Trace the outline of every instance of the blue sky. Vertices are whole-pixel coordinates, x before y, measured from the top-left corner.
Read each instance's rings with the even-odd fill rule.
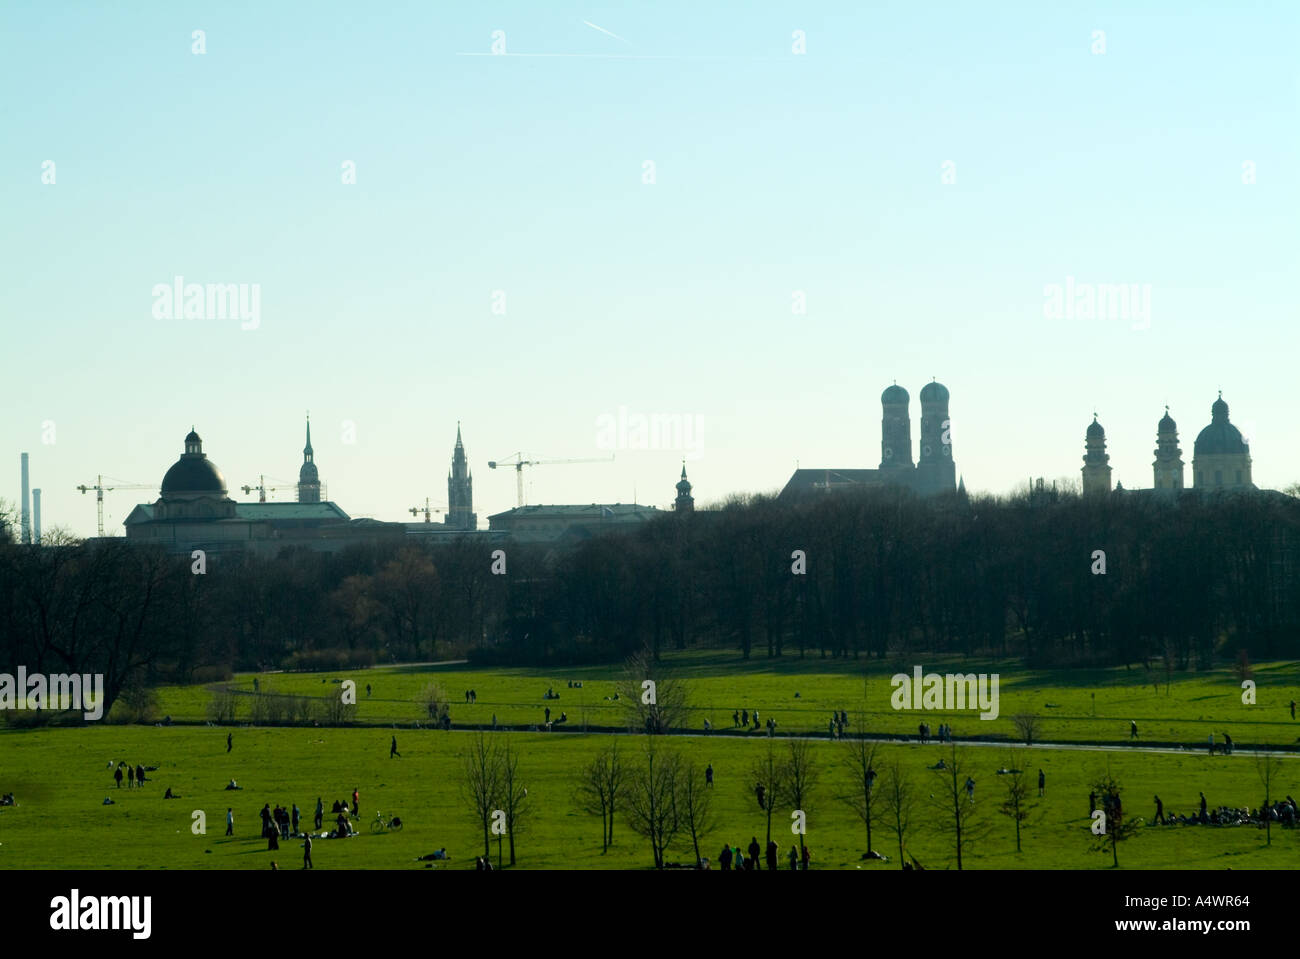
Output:
[[[316,4],[6,4],[0,14],[0,89],[5,89],[0,164],[0,315],[7,366],[2,391],[0,497],[17,500],[19,451],[29,451],[46,523],[93,533],[94,503],[74,490],[99,474],[156,485],[194,424],[231,487],[298,476],[304,410],[311,409],[316,460],[331,497],[352,515],[399,519],[426,497],[441,505],[457,420],[462,421],[480,518],[515,505],[514,476],[486,469],[488,459],[601,457],[596,426],[602,414],[682,415],[700,427],[688,467],[699,502],[781,487],[795,466],[874,467],[880,460],[880,392],[895,379],[912,394],[915,443],[920,387],[934,376],[950,388],[954,458],[970,489],[1004,492],[1031,476],[1077,476],[1093,409],[1106,427],[1115,476],[1127,486],[1150,486],[1156,423],[1169,403],[1187,463],[1219,389],[1252,442],[1255,483],[1276,488],[1300,480],[1293,388],[1300,335],[1300,6],[1293,4],[546,3]],[[526,475],[529,502],[670,502],[684,451],[618,449],[613,463],[536,467]],[[180,275],[188,282],[259,284],[260,320],[154,318],[152,289]],[[1119,317],[1047,319],[1043,287],[1074,282],[1150,286],[1149,327]],[[109,526],[157,493],[119,491],[105,497]],[[806,295],[807,314],[791,313],[795,290]],[[355,163],[356,184],[341,183],[343,162]],[[485,55],[502,30],[507,56]]]

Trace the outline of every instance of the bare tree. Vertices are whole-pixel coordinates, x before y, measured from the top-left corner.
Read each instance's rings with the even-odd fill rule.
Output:
[[[1004,760],[1004,766],[1012,770],[1002,778],[1006,796],[998,811],[1013,819],[1015,824],[1017,853],[1021,852],[1021,826],[1028,820],[1030,813],[1029,786],[1024,771],[1013,767],[1014,757],[1009,754]]]
[[[688,720],[689,709],[685,682],[674,675],[655,659],[652,651],[648,647],[629,657],[624,668],[624,677],[618,685],[619,702],[624,706],[628,728],[634,731],[658,734],[684,726]]]
[[[904,867],[905,861],[904,849],[906,837],[910,827],[916,801],[915,790],[900,760],[896,759],[887,767],[881,799],[886,822],[897,840],[900,870]]]
[[[1039,731],[1041,717],[1035,713],[1019,713],[1012,717],[1013,723],[1021,739],[1028,745],[1032,745]]]
[[[509,862],[512,867],[516,864],[516,834],[522,830],[531,810],[527,788],[521,782],[518,772],[519,752],[512,747],[510,737],[506,735],[500,754],[499,775],[499,799],[504,813],[506,830],[509,841]]]
[[[644,764],[636,766],[630,775],[626,790],[622,790],[622,806],[630,828],[651,842],[655,868],[663,869],[665,851],[676,836],[681,826],[675,799],[680,765],[680,759],[677,753],[660,744],[656,736],[647,736],[644,742],[643,752]]]
[[[618,806],[625,775],[625,771],[618,754],[618,744],[616,736],[609,746],[602,748],[583,770],[575,792],[575,800],[584,811],[592,815],[600,814],[602,818],[602,855],[606,852],[613,839],[614,814]]]
[[[1255,757],[1256,771],[1265,790],[1264,807],[1261,811],[1266,827],[1266,845],[1271,845],[1271,818],[1269,814],[1269,807],[1272,801],[1271,788],[1272,784],[1278,777],[1282,768],[1282,764],[1279,758],[1265,751],[1258,751]]]
[[[879,743],[860,737],[841,740],[845,745],[846,756],[844,762],[850,773],[853,785],[853,792],[841,798],[863,822],[866,828],[868,853],[872,850],[872,826],[878,812],[874,785],[877,778],[876,765]],[[860,716],[858,728],[865,728]]]
[[[765,811],[766,823],[766,842],[771,843],[773,809],[780,803],[785,788],[786,765],[777,754],[775,741],[768,737],[764,754],[751,765],[751,777],[755,785],[755,794],[757,799],[760,786],[762,790],[761,808]]]
[[[463,778],[461,785],[464,798],[473,810],[476,820],[482,827],[485,857],[490,857],[490,829],[493,813],[497,806],[502,786],[502,758],[495,740],[480,730],[472,735],[468,745],[462,754]]]
[[[788,755],[784,765],[781,797],[791,805],[793,811],[807,812],[818,781],[818,770],[809,743],[803,739],[789,739],[788,744]],[[801,857],[804,851],[804,834],[802,830],[798,833]]]
[[[963,869],[963,854],[972,844],[978,833],[983,833],[984,822],[978,815],[973,796],[974,788],[973,769],[963,753],[953,743],[941,769],[934,770],[939,791],[935,801],[936,806],[946,815],[951,817],[956,866],[959,871]]]
[[[442,724],[445,720],[449,720],[450,706],[450,700],[443,686],[436,682],[430,682],[422,690],[417,700],[427,714],[428,719],[435,724]]]
[[[1117,847],[1119,843],[1131,837],[1138,827],[1138,820],[1124,818],[1121,799],[1122,785],[1113,775],[1108,762],[1107,768],[1104,773],[1096,775],[1091,787],[1102,799],[1103,806],[1101,822],[1103,831],[1099,834],[1093,834],[1098,841],[1097,848],[1103,851],[1109,846],[1114,866],[1118,867]],[[1099,821],[1094,817],[1093,823]]]
[[[700,843],[714,827],[714,821],[711,810],[713,791],[707,784],[704,771],[693,761],[686,761],[679,769],[674,796],[677,818],[690,836],[697,866],[701,861]]]

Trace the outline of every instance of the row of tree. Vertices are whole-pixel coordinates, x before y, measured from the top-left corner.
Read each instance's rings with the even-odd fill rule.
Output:
[[[768,497],[736,498],[716,510],[664,516],[631,533],[609,533],[567,547],[507,546],[504,563],[494,564],[491,545],[471,534],[445,546],[358,544],[336,554],[289,548],[276,555],[213,556],[203,563],[123,540],[81,542],[57,537],[38,550],[0,541],[0,658],[38,670],[106,673],[110,701],[134,683],[207,678],[233,669],[339,667],[467,654],[483,665],[618,661],[645,647],[653,655],[696,647],[735,648],[742,654],[886,657],[937,652],[1022,657],[1031,665],[1153,663],[1179,669],[1212,665],[1216,656],[1274,658],[1300,655],[1300,498],[1264,493],[1166,500],[1138,493],[1091,497],[1041,490],[1009,497],[919,499],[904,490],[884,489],[822,496],[793,504]]]

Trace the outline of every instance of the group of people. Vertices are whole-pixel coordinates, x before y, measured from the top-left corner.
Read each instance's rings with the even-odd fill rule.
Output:
[[[723,870],[761,870],[760,856],[763,851],[756,837],[752,837],[746,855],[739,846],[724,845],[718,857],[719,866]],[[790,870],[797,870],[801,864],[804,871],[809,868],[811,853],[806,845],[801,851],[798,846],[792,845],[786,856]],[[766,848],[765,857],[767,868],[772,871],[778,870],[780,853],[777,843],[769,838]],[[705,860],[701,868],[707,868],[707,860]]]
[[[1153,824],[1168,825],[1208,825],[1223,826],[1254,825],[1262,828],[1267,822],[1277,823],[1288,828],[1294,827],[1300,820],[1300,812],[1294,799],[1288,795],[1285,800],[1265,803],[1255,810],[1245,807],[1237,808],[1222,806],[1210,811],[1203,791],[1200,796],[1198,813],[1188,816],[1171,812],[1166,815],[1163,803],[1158,795],[1154,796],[1156,810]]]
[[[733,728],[749,728],[751,717],[750,711],[746,709],[742,709],[733,712]],[[756,708],[752,713],[752,728],[757,731],[760,727],[760,719],[759,712]],[[769,729],[769,734],[775,727],[775,723],[771,722]]]
[[[146,779],[144,766],[139,764],[133,766],[120,760],[114,773],[117,789],[121,787],[124,776],[123,770],[125,769],[125,776],[129,788],[133,788],[138,784],[142,787]]]
[[[16,806],[16,801],[13,791],[0,796],[0,806]]]
[[[544,714],[545,718],[544,723],[549,728],[552,724],[552,718],[551,720],[552,711],[548,705],[544,710]],[[553,720],[555,724],[560,724],[567,723],[567,713],[562,711],[557,719]]]
[[[936,738],[940,742],[950,742],[952,738],[951,726],[947,724],[939,724],[938,729],[937,737],[933,737],[931,726],[927,723],[921,723],[918,727],[918,733],[922,744],[928,743],[931,738]]]
[[[476,690],[470,689],[465,691],[465,703],[476,703]]]
[[[843,710],[832,712],[832,717],[829,723],[828,731],[831,738],[842,738],[848,722],[847,712]]]

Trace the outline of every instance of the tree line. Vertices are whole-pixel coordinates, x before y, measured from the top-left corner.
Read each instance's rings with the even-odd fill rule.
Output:
[[[493,574],[492,544],[470,534],[445,545],[359,543],[334,554],[287,547],[277,555],[213,555],[200,575],[190,559],[122,540],[85,541],[50,535],[40,550],[14,545],[11,525],[0,523],[0,664],[32,670],[105,673],[109,703],[134,685],[219,678],[236,669],[326,668],[463,655],[484,666],[620,662],[646,648],[654,659],[671,650],[730,647],[743,656],[886,657],[935,653],[1021,658],[1033,666],[1139,664],[1168,670],[1209,667],[1219,658],[1300,656],[1300,498],[1262,493],[1164,500],[1130,492],[1092,498],[1040,489],[1011,496],[917,498],[905,490],[885,489],[824,495],[793,504],[769,496],[735,497],[715,509],[660,517],[631,532],[610,532],[568,546],[508,545],[504,575]]]

